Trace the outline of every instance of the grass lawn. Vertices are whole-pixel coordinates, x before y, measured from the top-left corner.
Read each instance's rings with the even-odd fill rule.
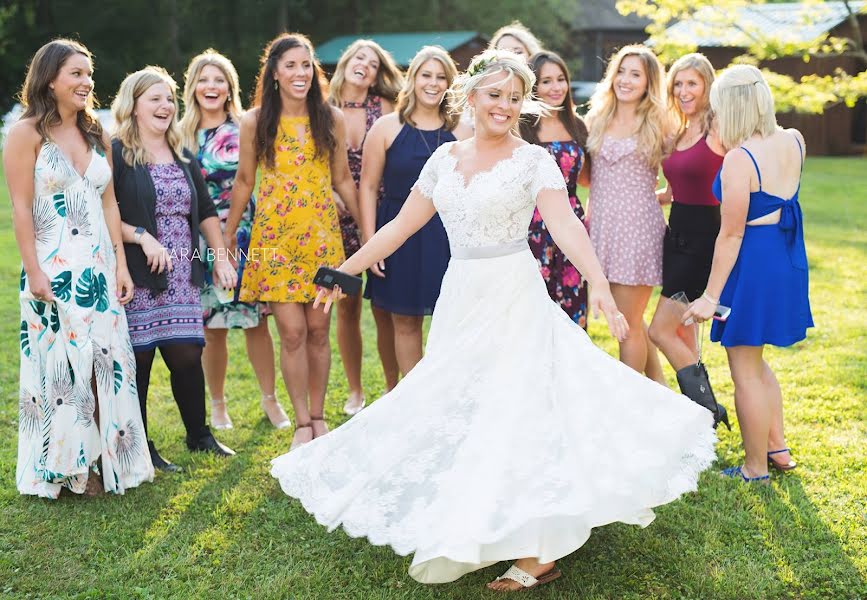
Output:
[[[19,496],[15,488],[18,378],[18,254],[13,235],[6,184],[0,181],[0,398],[0,598],[125,598],[462,599],[496,597],[482,585],[504,570],[504,564],[471,574],[451,585],[420,586],[405,574],[410,560],[339,532],[328,534],[268,476],[269,459],[287,450],[292,431],[275,431],[259,413],[257,388],[238,332],[232,333],[228,393],[236,428],[219,436],[240,453],[229,461],[189,454],[184,448],[182,424],[170,393],[166,368],[157,360],[149,405],[152,434],[163,454],[185,467],[184,475],[157,475],[155,483],[130,490],[125,496],[90,499],[67,497],[55,502]],[[816,327],[805,342],[788,349],[768,349],[767,355],[783,386],[788,437],[800,466],[793,474],[773,476],[771,487],[743,486],[706,472],[696,493],[657,510],[657,520],[647,529],[617,524],[598,529],[583,547],[560,562],[566,576],[535,593],[535,598],[628,599],[867,598],[867,392],[867,160],[811,158],[807,164],[802,190]],[[734,418],[732,387],[721,347],[707,343],[706,356],[717,394]],[[375,349],[372,318],[365,313],[364,379],[368,398],[376,398],[383,389]],[[346,390],[336,347],[332,341],[334,359],[327,404],[327,418],[332,428],[345,420],[341,410]],[[740,463],[742,456],[737,426],[733,432],[720,431],[718,468]],[[616,350],[601,321],[591,322],[591,335],[610,353]],[[281,388],[284,406],[291,406]]]

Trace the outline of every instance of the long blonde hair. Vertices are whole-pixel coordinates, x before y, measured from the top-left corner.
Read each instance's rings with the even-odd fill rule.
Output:
[[[145,68],[130,74],[124,79],[111,106],[111,112],[117,127],[115,136],[123,145],[122,157],[129,166],[145,165],[152,159],[142,144],[140,133],[133,113],[137,99],[153,85],[163,83],[171,89],[175,106],[175,112],[165,135],[168,144],[178,159],[184,162],[189,162],[183,155],[183,145],[177,122],[178,103],[176,83],[164,68],[156,66],[146,66]]]
[[[213,49],[209,48],[192,59],[186,71],[183,96],[185,111],[179,122],[179,127],[183,145],[193,153],[198,152],[198,131],[201,121],[201,110],[195,93],[198,80],[204,67],[209,65],[217,67],[223,74],[229,85],[228,95],[225,107],[225,111],[235,123],[239,123],[243,110],[240,95],[239,77],[233,64],[228,58]]]
[[[446,50],[439,46],[426,46],[421,48],[412,60],[407,71],[403,86],[398,96],[396,109],[400,123],[409,123],[415,127],[412,115],[416,107],[415,80],[418,73],[423,64],[432,59],[441,63],[445,72],[448,86],[451,87],[458,73],[456,65]],[[452,131],[458,124],[460,116],[452,110],[450,95],[447,91],[444,95],[439,108],[440,115],[444,122],[446,130]]]
[[[711,105],[717,116],[719,129],[719,138],[724,148],[731,149],[741,145],[748,138],[757,133],[766,138],[774,133],[778,127],[775,115],[774,99],[768,85],[759,69],[751,65],[736,65],[728,68],[716,79],[711,88],[710,97]]]
[[[590,99],[590,107],[586,119],[589,125],[588,148],[592,156],[598,154],[602,146],[606,131],[616,111],[617,99],[613,88],[614,80],[624,59],[629,56],[637,56],[643,65],[647,80],[647,89],[635,112],[640,120],[638,131],[638,145],[650,166],[658,166],[666,152],[666,140],[671,128],[669,115],[666,106],[664,80],[664,68],[651,50],[642,45],[629,45],[624,47],[610,59],[605,76]]]
[[[713,67],[709,60],[706,56],[700,53],[691,53],[683,56],[673,63],[667,74],[667,94],[668,108],[675,127],[674,139],[679,140],[686,130],[689,122],[681,107],[679,102],[674,93],[675,78],[679,72],[688,69],[694,69],[704,81],[704,93],[702,98],[703,112],[700,121],[703,135],[711,130],[713,119],[713,111],[710,104],[710,90],[715,78]]]
[[[343,107],[342,93],[345,82],[345,74],[346,66],[359,50],[366,48],[371,50],[376,54],[379,61],[379,67],[375,81],[368,92],[386,99],[389,103],[395,101],[404,83],[403,75],[390,53],[386,51],[377,43],[368,39],[359,39],[352,43],[343,53],[338,61],[330,83],[328,100],[333,106]]]
[[[488,49],[495,49],[500,40],[506,36],[510,36],[516,39],[527,49],[528,53],[526,57],[527,61],[533,55],[543,50],[543,46],[537,37],[525,26],[520,21],[516,20],[511,23],[498,29],[492,36],[489,44]]]

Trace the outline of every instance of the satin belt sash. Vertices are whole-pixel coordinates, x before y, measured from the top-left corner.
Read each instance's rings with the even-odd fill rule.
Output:
[[[525,238],[492,246],[476,247],[451,247],[451,257],[454,259],[464,260],[485,259],[505,256],[517,253],[525,250],[529,250],[529,246]]]

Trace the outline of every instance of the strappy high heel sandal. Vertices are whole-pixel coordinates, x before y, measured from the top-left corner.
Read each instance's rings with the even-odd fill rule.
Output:
[[[311,416],[311,426],[313,427],[313,431],[314,439],[321,437],[327,434],[329,430],[323,416]]]
[[[734,467],[730,467],[720,472],[720,475],[724,477],[736,479],[740,478],[745,483],[752,483],[769,484],[769,475],[766,475],[754,477],[748,477],[743,471],[742,466],[736,466]]]
[[[219,399],[211,398],[210,402],[211,412],[210,421],[212,429],[219,430],[233,429],[233,424],[227,410],[225,399],[221,398]]]
[[[297,424],[295,430],[292,442],[290,446],[290,452],[301,446],[310,442],[313,440],[313,429],[310,422],[305,425]],[[299,436],[303,430],[310,430],[309,439],[301,439]]]
[[[797,463],[791,459],[786,463],[779,462],[772,458],[772,455],[788,452],[791,453],[790,448],[784,448],[782,449],[768,452],[768,464],[779,471],[791,471],[797,467]]]
[[[267,395],[263,394],[260,400],[260,405],[263,411],[273,426],[277,429],[284,429],[291,426],[291,422],[284,410],[276,398],[275,394],[271,394]]]

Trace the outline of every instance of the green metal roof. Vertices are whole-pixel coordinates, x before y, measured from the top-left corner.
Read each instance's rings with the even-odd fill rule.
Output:
[[[449,52],[480,36],[476,31],[431,31],[429,32],[382,33],[363,33],[355,35],[336,37],[321,45],[316,48],[316,54],[322,64],[336,64],[344,50],[353,42],[358,39],[371,39],[376,42],[391,54],[397,63],[402,66],[407,66],[420,48],[426,45],[440,45]]]

